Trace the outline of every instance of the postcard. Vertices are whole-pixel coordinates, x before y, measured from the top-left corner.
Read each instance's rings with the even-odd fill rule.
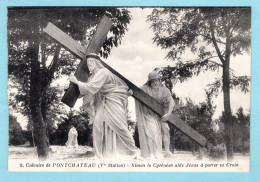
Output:
[[[16,5],[8,4],[4,7],[7,15],[4,34],[7,45],[3,52],[6,57],[0,84],[4,91],[1,107],[8,131],[3,131],[8,139],[5,172],[120,172],[152,172],[157,175],[161,172],[212,172],[216,175],[228,172],[254,173],[256,165],[255,153],[259,142],[255,140],[257,102],[255,69],[257,65],[254,55],[257,37],[251,32],[259,21],[254,11],[255,5],[246,5],[216,6],[181,6],[173,4],[165,6],[159,4],[155,6],[104,5],[94,6],[86,4],[78,6],[48,5]]]
[[[9,124],[9,148],[8,167],[10,171],[141,171],[231,171],[246,172],[250,171],[250,123],[251,13],[251,7],[191,7],[187,8],[171,7],[119,7],[8,7],[8,78]]]

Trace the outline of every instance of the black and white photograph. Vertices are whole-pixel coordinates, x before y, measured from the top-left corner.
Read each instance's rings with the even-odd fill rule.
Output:
[[[139,7],[32,7],[10,7],[7,11],[8,75],[9,140],[8,149],[8,171],[49,171],[142,172],[250,172],[250,109],[251,75],[251,7]]]

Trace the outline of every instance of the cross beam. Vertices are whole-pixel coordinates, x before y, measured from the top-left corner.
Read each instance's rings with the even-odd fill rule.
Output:
[[[76,78],[81,81],[86,83],[89,76],[89,73],[86,61],[85,60],[86,55],[90,53],[94,53],[98,54],[107,36],[107,34],[112,26],[112,22],[108,17],[104,15],[101,20],[97,27],[96,31],[87,48],[86,48],[82,46],[76,41],[72,38],[68,36],[62,31],[56,27],[56,26],[49,22],[44,30],[44,32],[51,36],[53,39],[59,43],[63,42],[63,44],[62,45],[74,55],[82,60],[79,64],[75,73]],[[61,101],[67,105],[73,108],[80,94],[79,90],[77,85],[73,83],[70,83],[69,88],[65,93]]]
[[[86,57],[87,51],[83,46],[78,43],[62,31],[56,27],[52,24],[51,25],[50,22],[44,30],[45,32],[55,40],[61,44],[69,51],[74,55],[82,60],[83,63],[85,67],[83,69],[83,66],[79,65],[77,70],[80,69],[85,72],[86,72],[87,68],[85,57]],[[114,74],[124,81],[133,92],[133,97],[161,116],[164,114],[163,110],[163,106],[157,101],[132,83],[108,65],[102,61],[100,62],[109,70]],[[176,114],[172,113],[168,121],[172,124],[182,132],[196,142],[202,146],[205,146],[206,142],[206,138],[204,137],[199,133],[179,118]],[[84,81],[86,82],[86,76]],[[95,35],[99,36],[99,35],[95,34],[94,36],[95,37]]]

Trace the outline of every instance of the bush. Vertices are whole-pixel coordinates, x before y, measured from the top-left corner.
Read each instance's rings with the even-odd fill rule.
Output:
[[[225,145],[223,144],[219,144],[215,145],[215,146],[211,144],[209,147],[209,151],[208,149],[209,154],[209,158],[210,158],[214,160],[219,160],[224,159],[226,151]]]
[[[9,144],[12,145],[20,145],[25,144],[25,140],[22,132],[22,129],[19,122],[17,122],[17,118],[14,116],[10,114],[9,117]]]

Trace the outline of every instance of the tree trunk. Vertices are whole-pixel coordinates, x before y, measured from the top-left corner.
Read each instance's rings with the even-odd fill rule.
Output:
[[[173,136],[170,137],[170,150],[174,155],[175,145],[174,133]]]
[[[41,83],[41,79],[40,64],[38,60],[39,45],[36,37],[33,37],[29,43],[29,52],[31,64],[30,88],[30,104],[31,114],[33,122],[34,137],[36,144],[37,148],[38,158],[41,160],[46,160],[48,156],[48,151],[49,149],[48,144],[48,140],[46,134],[46,125],[42,116],[41,107],[42,92]]]
[[[45,125],[46,131],[46,136],[48,140],[47,141],[49,146],[49,130],[47,118],[47,104],[46,100],[47,100],[46,94],[46,90],[41,100],[41,112],[43,120]]]
[[[223,25],[226,36],[226,47],[225,56],[224,60],[223,57],[221,53],[217,44],[214,32],[214,26],[215,26],[212,20],[210,18],[210,28],[212,36],[213,44],[221,61],[223,65],[223,73],[222,77],[223,85],[223,89],[224,109],[224,118],[223,116],[224,121],[225,139],[227,151],[227,159],[232,161],[233,157],[233,140],[232,135],[233,137],[232,120],[232,116],[230,102],[230,77],[229,72],[230,66],[231,46],[231,39],[230,41],[231,35],[229,31],[230,31],[230,27],[227,26],[227,22],[225,18],[224,13],[222,19],[223,17]]]
[[[198,159],[201,159],[199,160],[203,159],[203,153],[202,148],[199,144],[199,154]]]
[[[175,130],[173,126],[171,125],[169,125],[170,129],[170,133],[169,131],[170,137],[170,150],[174,155],[175,145],[175,140],[174,136],[175,134]]]
[[[39,107],[35,107],[31,112],[32,112],[34,131],[34,135],[36,143],[37,148],[38,158],[41,160],[45,160],[48,158],[49,144],[48,139],[46,133],[46,125],[42,117],[42,115]]]
[[[191,143],[192,155],[195,156],[196,155],[195,142],[193,140]]]
[[[227,158],[228,160],[232,160],[233,158],[233,126],[231,109],[230,102],[230,74],[229,76],[230,62],[231,48],[230,39],[228,35],[227,34],[226,49],[225,60],[223,63],[223,88],[224,108],[224,121],[225,139],[227,151]]]

